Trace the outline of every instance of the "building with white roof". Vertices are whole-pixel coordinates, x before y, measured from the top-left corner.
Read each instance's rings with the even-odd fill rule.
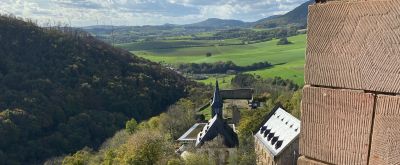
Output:
[[[300,131],[300,120],[299,120],[287,112],[281,105],[277,105],[266,117],[257,131],[254,136],[255,140],[255,148],[257,156],[257,164],[262,165],[295,165],[298,157],[298,142]]]

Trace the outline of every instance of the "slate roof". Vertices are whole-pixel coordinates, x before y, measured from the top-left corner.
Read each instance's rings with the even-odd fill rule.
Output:
[[[229,148],[237,147],[239,143],[237,134],[234,131],[224,120],[216,115],[211,119],[210,119],[208,123],[204,126],[202,131],[197,135],[196,143],[195,146],[197,147],[201,147],[204,143],[205,142],[213,140],[213,139],[219,135],[223,137],[223,141],[225,146]]]
[[[198,135],[208,123],[195,123],[192,127],[183,134],[177,141],[192,141],[196,142]],[[236,129],[234,124],[227,124],[234,130],[232,131],[236,132]]]
[[[220,95],[218,81],[216,81],[216,86],[215,88],[212,103],[211,101],[212,116],[218,115],[218,117],[222,118],[222,114],[223,102],[222,97]]]
[[[222,99],[243,99],[250,100],[253,98],[253,94],[254,90],[251,88],[242,88],[240,89],[234,89],[220,90],[220,95]]]
[[[293,141],[297,139],[300,133],[300,120],[299,120],[287,112],[285,110],[282,106],[278,105],[271,112],[267,117],[263,124],[255,134],[255,135],[262,143],[268,150],[273,156],[277,156],[284,151],[285,148],[290,145]]]

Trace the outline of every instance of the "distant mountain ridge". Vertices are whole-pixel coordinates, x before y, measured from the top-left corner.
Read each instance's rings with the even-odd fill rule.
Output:
[[[112,27],[117,28],[122,28],[137,27],[135,28],[144,27],[186,27],[195,28],[193,27],[202,28],[206,27],[209,28],[213,28],[218,29],[223,28],[234,28],[249,27],[268,28],[272,28],[282,26],[290,25],[305,26],[307,23],[308,5],[313,4],[314,0],[309,1],[305,2],[299,6],[294,9],[283,15],[273,15],[266,18],[261,19],[254,22],[247,22],[239,20],[231,19],[208,18],[208,19],[196,23],[181,25],[172,24],[156,25],[132,26],[120,26],[102,25],[98,25],[82,27],[82,29],[87,30],[99,28],[107,29],[111,29]]]
[[[306,26],[307,22],[308,8],[308,6],[314,3],[314,2],[315,1],[311,0],[302,4],[291,11],[283,15],[273,16],[263,19],[260,20],[253,23],[253,26],[259,28],[272,28],[290,25],[301,26]]]
[[[99,39],[111,44],[118,44],[142,41],[149,41],[174,37],[185,36],[191,36],[196,38],[198,34],[207,34],[223,30],[257,28],[261,29],[263,28],[267,29],[272,28],[285,28],[291,26],[295,26],[301,29],[306,28],[308,11],[308,6],[314,2],[311,0],[302,4],[293,10],[283,15],[275,15],[252,22],[245,22],[240,20],[228,19],[210,18],[200,22],[183,25],[170,24],[156,25],[130,26],[95,25],[77,28],[87,32]]]
[[[234,28],[239,27],[243,27],[247,25],[249,25],[250,24],[240,20],[227,19],[211,18],[207,19],[207,20],[196,23],[184,25],[182,26],[189,27],[206,27],[223,28],[229,28],[233,27]]]

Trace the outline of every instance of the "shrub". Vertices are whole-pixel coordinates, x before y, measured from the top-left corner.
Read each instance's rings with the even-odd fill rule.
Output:
[[[132,119],[126,122],[126,131],[130,134],[134,133],[136,130],[138,124],[136,120],[133,118]]]
[[[289,42],[287,38],[285,37],[283,38],[282,38],[278,41],[277,45],[284,45],[291,44],[293,43]]]

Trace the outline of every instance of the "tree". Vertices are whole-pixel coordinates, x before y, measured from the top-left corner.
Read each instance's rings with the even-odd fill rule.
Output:
[[[162,164],[166,164],[170,157],[171,153],[174,153],[174,149],[171,139],[166,138],[165,134],[160,133],[162,132],[156,131],[141,130],[134,133],[127,141],[124,145],[119,148],[116,152],[116,159],[112,161],[116,164],[144,165]]]
[[[196,122],[196,117],[195,108],[193,102],[187,99],[182,99],[174,105],[170,107],[169,108],[167,112],[160,115],[159,125],[160,127],[160,131],[162,131],[168,133],[172,135],[174,139],[176,139],[184,133],[189,128]]]
[[[208,155],[207,155],[203,153],[189,153],[189,154],[185,156],[185,164],[188,165],[204,165],[208,164],[209,165],[214,163],[214,161],[210,161]]]
[[[236,75],[231,81],[231,84],[235,87],[243,88],[250,87],[251,87],[253,83],[254,84],[256,80],[254,76],[250,74],[240,74]]]
[[[131,134],[135,132],[138,124],[136,120],[133,118],[132,119],[126,122],[126,128],[125,128],[128,133]]]
[[[291,41],[290,43],[286,37],[281,38],[278,42],[277,45],[283,45],[292,44]]]
[[[212,56],[212,53],[211,52],[207,52],[206,55],[206,57],[208,57]]]
[[[79,151],[71,156],[69,156],[65,157],[62,163],[64,165],[86,165],[88,163],[90,156],[91,149],[85,149],[80,151]]]
[[[184,165],[184,161],[180,160],[182,159],[175,158],[174,159],[170,159],[167,164],[168,165]]]

